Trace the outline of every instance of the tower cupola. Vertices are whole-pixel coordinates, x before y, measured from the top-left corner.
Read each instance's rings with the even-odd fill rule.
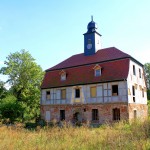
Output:
[[[88,23],[87,29],[88,31],[86,32],[93,32],[97,30],[98,28],[97,24],[93,21],[93,15],[92,18],[91,22]]]
[[[101,36],[98,32],[98,28],[97,24],[93,21],[93,17],[92,15],[91,20],[88,24],[87,27],[87,31],[84,35],[84,55],[87,56],[95,54],[97,50],[101,49],[101,45],[100,38]]]

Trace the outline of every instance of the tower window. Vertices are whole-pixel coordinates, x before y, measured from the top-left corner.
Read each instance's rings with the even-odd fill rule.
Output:
[[[118,85],[112,85],[112,94],[113,96],[117,96],[118,94]]]
[[[75,98],[80,98],[80,89],[78,88],[76,89],[75,90]]]
[[[88,39],[88,44],[92,44],[92,43],[91,39]]]

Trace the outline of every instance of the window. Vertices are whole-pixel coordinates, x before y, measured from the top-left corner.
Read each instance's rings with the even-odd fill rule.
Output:
[[[139,69],[139,78],[141,78],[141,69]]]
[[[50,91],[46,91],[46,100],[50,100]]]
[[[64,81],[66,80],[66,74],[62,74],[61,76],[61,80]]]
[[[117,96],[118,94],[118,85],[112,85],[112,96]]]
[[[133,102],[135,102],[135,88],[136,87],[132,86],[132,92],[133,98]]]
[[[142,97],[144,97],[144,89],[142,89]]]
[[[66,99],[66,89],[61,89],[61,99]]]
[[[136,75],[135,66],[134,64],[133,67],[133,75]]]
[[[96,89],[96,87],[91,87],[90,90],[90,96],[93,98],[95,98],[97,94]]]
[[[61,121],[65,120],[65,110],[60,110],[60,119]]]
[[[92,118],[93,122],[94,120],[98,120],[98,109],[92,109]]]
[[[78,88],[76,89],[75,90],[75,98],[80,98],[80,89]]]
[[[65,81],[66,79],[66,71],[65,70],[61,70],[59,74],[60,74],[60,77],[61,81]]]
[[[97,77],[101,75],[101,69],[95,69],[95,76]]]
[[[113,120],[120,120],[120,109],[118,108],[114,108],[113,111]]]
[[[91,39],[88,39],[88,44],[92,44],[92,43]]]
[[[134,119],[138,118],[137,117],[137,110],[134,110]]]

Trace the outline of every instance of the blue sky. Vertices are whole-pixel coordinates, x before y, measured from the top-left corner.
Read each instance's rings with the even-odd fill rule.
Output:
[[[4,62],[9,54],[18,51],[22,49],[26,49],[36,60],[37,64],[41,66],[44,70],[49,68],[53,66],[74,54],[81,53],[84,51],[83,48],[83,35],[87,30],[87,25],[91,20],[91,15],[95,16],[94,17],[94,21],[98,24],[98,29],[100,34],[102,34],[102,48],[110,47],[114,46],[123,51],[131,55],[142,63],[150,62],[149,52],[150,48],[150,0],[74,0],[64,0],[60,1],[56,0],[20,0],[22,1],[16,0],[11,1],[9,0],[1,0],[0,3],[0,67],[2,67]],[[4,81],[5,77],[0,76]]]

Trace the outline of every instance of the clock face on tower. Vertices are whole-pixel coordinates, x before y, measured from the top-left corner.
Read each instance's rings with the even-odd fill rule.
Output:
[[[92,48],[92,44],[87,44],[87,49],[91,49]]]

